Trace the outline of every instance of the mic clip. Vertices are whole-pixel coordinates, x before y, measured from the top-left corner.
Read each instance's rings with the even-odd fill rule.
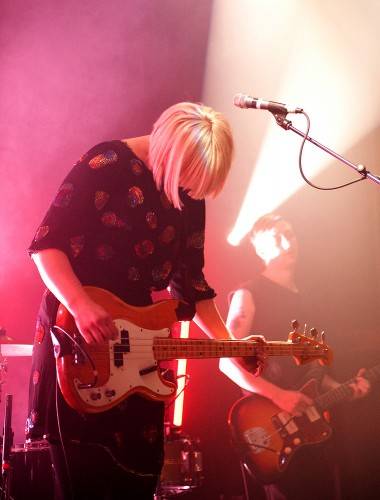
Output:
[[[288,131],[292,124],[292,122],[286,118],[287,114],[286,110],[279,112],[271,112],[275,119],[278,125],[282,128]]]

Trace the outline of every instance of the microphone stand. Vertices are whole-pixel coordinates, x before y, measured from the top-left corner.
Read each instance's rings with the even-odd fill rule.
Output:
[[[293,126],[291,121],[287,119],[285,113],[272,113],[275,118],[278,125],[282,128],[286,130],[290,130],[302,137],[313,144],[340,161],[353,169],[360,175],[364,178],[368,179],[376,183],[376,184],[380,184],[380,177],[372,174],[368,171],[364,165],[360,164],[356,165],[322,144],[315,140],[311,137],[306,135],[301,131]]]

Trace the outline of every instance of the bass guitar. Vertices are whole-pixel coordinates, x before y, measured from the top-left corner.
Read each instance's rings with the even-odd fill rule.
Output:
[[[316,380],[312,379],[299,390],[314,400],[314,404],[308,407],[305,413],[300,416],[294,416],[282,410],[270,400],[262,396],[255,394],[243,397],[232,406],[229,413],[228,421],[233,443],[247,469],[264,484],[274,483],[285,471],[295,453],[302,447],[306,445],[311,445],[325,441],[331,436],[332,430],[327,420],[326,411],[334,405],[351,398],[353,393],[350,385],[355,379],[349,380],[337,387],[318,396]],[[380,364],[367,371],[365,376],[369,381],[373,382],[380,377]]]
[[[82,413],[97,413],[110,409],[135,392],[156,400],[166,400],[176,394],[176,383],[167,380],[162,376],[159,364],[163,360],[206,358],[269,356],[293,356],[299,364],[318,359],[323,365],[331,362],[332,354],[328,346],[312,337],[299,334],[295,326],[287,341],[266,342],[262,336],[252,337],[246,340],[183,339],[170,337],[170,327],[178,321],[182,303],[176,300],[166,300],[142,307],[128,305],[112,293],[97,287],[85,287],[90,297],[108,311],[113,319],[119,333],[118,339],[98,344],[87,344],[78,331],[74,319],[61,303],[58,309],[56,323],[52,330],[58,382],[64,398],[71,407]]]

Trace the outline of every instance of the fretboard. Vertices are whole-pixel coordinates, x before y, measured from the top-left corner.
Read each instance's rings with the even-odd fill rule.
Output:
[[[200,339],[189,339],[165,338],[155,337],[153,345],[154,358],[158,361],[177,359],[216,358],[231,357],[245,357],[254,356],[260,353],[266,356],[293,356],[309,358],[322,358],[329,348],[319,345],[309,345],[306,343],[294,343],[287,341],[265,341],[265,343],[257,341]]]
[[[343,383],[338,387],[327,392],[321,395],[315,399],[315,402],[322,410],[327,409],[340,402],[351,399],[353,392],[352,387],[351,389],[350,384],[354,383],[355,377]],[[375,382],[380,376],[380,365],[376,365],[376,366],[370,369],[366,370],[365,377],[371,382]]]

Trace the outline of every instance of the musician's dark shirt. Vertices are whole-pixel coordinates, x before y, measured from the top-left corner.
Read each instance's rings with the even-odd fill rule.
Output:
[[[301,447],[295,454],[286,470],[277,483],[263,487],[260,483],[252,479],[249,483],[253,498],[273,500],[321,500],[335,500],[339,498],[336,494],[338,487],[335,465],[335,456],[331,440],[325,443]],[[291,327],[291,320],[296,319],[300,322],[300,332],[303,333],[303,324],[313,319],[313,311],[307,296],[303,293],[294,292],[275,283],[261,275],[254,279],[239,286],[251,292],[255,307],[255,313],[251,328],[251,334],[262,334],[269,340],[286,340]],[[284,389],[296,390],[313,377],[320,383],[326,369],[315,362],[301,366],[297,366],[291,357],[274,357],[267,360],[262,377]]]
[[[280,286],[264,276],[260,275],[255,279],[245,283],[240,287],[247,289],[252,295],[255,305],[255,314],[250,330],[251,334],[262,334],[269,340],[287,340],[289,333],[293,330],[292,321],[297,320],[299,324],[298,331],[304,333],[306,323],[306,333],[311,325],[307,323],[312,320],[312,314],[309,310],[309,304],[304,293],[295,292],[289,289]],[[298,366],[290,355],[283,357],[272,357],[266,360],[263,377],[275,384],[285,389],[298,389],[313,376],[320,380],[325,370],[315,363]]]

